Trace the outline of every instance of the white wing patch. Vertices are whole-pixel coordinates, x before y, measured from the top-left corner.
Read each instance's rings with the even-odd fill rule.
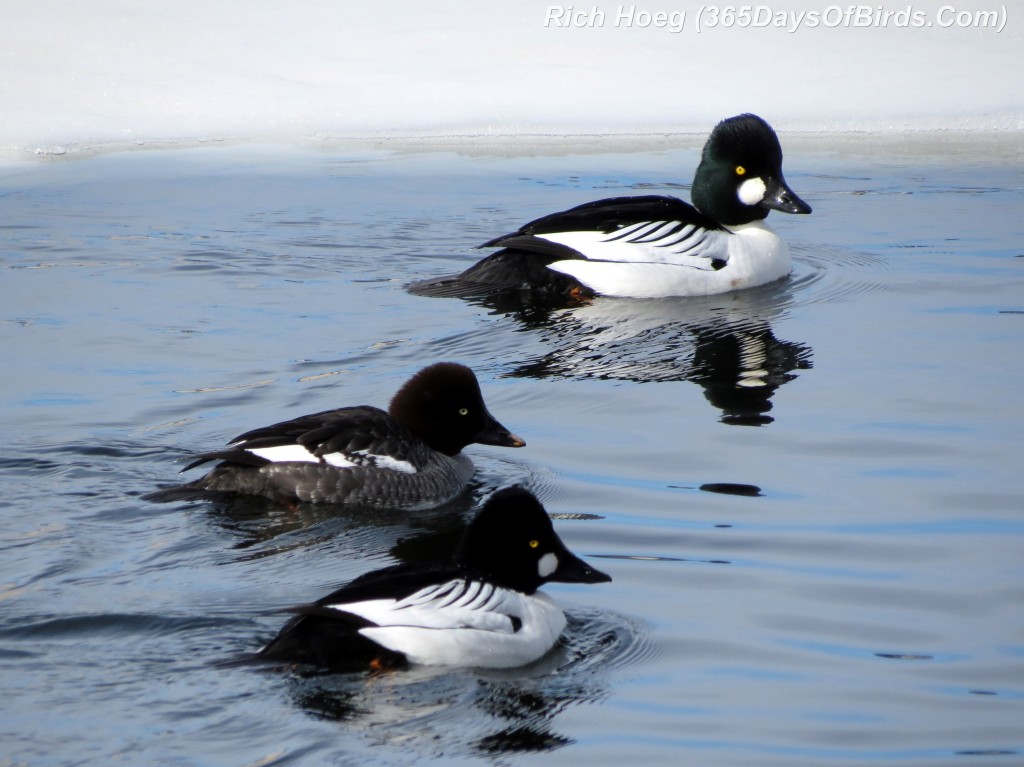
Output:
[[[638,222],[609,233],[594,231],[580,231],[549,233],[534,236],[572,248],[592,260],[618,262],[667,264],[709,270],[714,269],[713,260],[727,261],[729,256],[728,247],[729,232],[710,230],[676,221]]]
[[[319,459],[302,446],[297,444],[291,444],[272,447],[247,449],[248,452],[273,462],[306,462],[319,463]]]
[[[365,450],[355,451],[352,455],[363,456],[379,468],[389,469],[405,473],[413,474],[417,472],[416,468],[412,463],[384,454],[375,454]],[[332,464],[332,458],[336,457],[344,459],[342,454],[334,453],[324,457],[328,462]]]
[[[373,467],[392,470],[404,473],[413,474],[418,471],[410,462],[385,455],[374,454],[366,450],[355,451],[351,454],[337,453],[325,454],[321,459],[299,444],[292,444],[262,448],[247,448],[248,452],[273,462],[289,462],[324,463],[338,468]]]

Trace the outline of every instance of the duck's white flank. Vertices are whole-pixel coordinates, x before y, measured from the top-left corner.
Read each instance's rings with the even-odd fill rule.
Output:
[[[549,268],[573,277],[597,293],[609,296],[646,298],[688,295],[712,295],[772,282],[789,274],[791,267],[788,245],[762,220],[722,230],[703,233],[716,241],[710,251],[700,250],[699,266],[693,266],[694,259],[685,257],[668,264],[664,252],[648,247],[658,253],[658,260],[619,262],[576,259],[552,262]],[[709,252],[727,263],[719,269],[710,268]],[[636,244],[625,247],[637,248]]]
[[[456,580],[423,589],[401,600],[384,599],[328,606],[366,619],[378,625],[358,630],[367,638],[393,651],[405,654],[410,662],[425,665],[473,666],[499,668],[523,665],[539,658],[554,644],[566,625],[564,614],[548,596],[540,592],[528,596],[516,591],[477,581]]]

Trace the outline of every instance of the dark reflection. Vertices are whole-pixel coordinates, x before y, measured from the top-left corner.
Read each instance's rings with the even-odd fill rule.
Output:
[[[476,701],[482,711],[500,721],[511,723],[499,731],[476,740],[478,749],[493,753],[502,753],[550,750],[571,743],[571,739],[552,733],[549,724],[554,713],[561,708],[560,704],[571,703],[578,698],[566,698],[559,696],[546,697],[534,690],[524,690],[514,684],[482,681],[482,694]],[[579,690],[579,698],[586,697],[586,690]]]
[[[758,497],[763,495],[761,488],[753,485],[737,483],[707,483],[703,484],[698,488],[702,491],[720,494],[733,495],[745,497]]]
[[[441,508],[418,512],[399,511],[361,510],[345,506],[325,508],[323,504],[307,504],[297,509],[268,509],[264,516],[238,516],[239,505],[214,507],[218,523],[240,537],[234,547],[236,561],[250,561],[293,551],[328,545],[332,557],[342,562],[372,557],[367,563],[367,571],[388,564],[433,564],[449,559],[473,514],[473,503],[467,500],[466,504],[449,504]],[[297,597],[297,603],[312,600],[321,594],[310,594]],[[324,593],[331,589],[326,583]],[[229,507],[233,513],[225,513]]]
[[[774,420],[768,413],[772,410],[771,398],[781,385],[797,377],[792,371],[811,368],[811,350],[805,345],[777,339],[768,324],[760,325],[694,329],[694,351],[687,379],[701,386],[709,403],[721,410],[723,423],[738,425],[766,425]]]
[[[356,703],[356,696],[354,692],[327,689],[317,686],[311,686],[311,688],[296,692],[294,697],[297,705],[313,716],[325,720],[343,722],[355,719],[361,712]]]
[[[418,667],[396,672],[332,674],[287,670],[293,703],[317,719],[335,721],[378,742],[391,743],[432,756],[500,755],[553,751],[574,741],[556,728],[557,715],[567,707],[598,702],[608,695],[610,670],[643,655],[643,641],[637,628],[617,615],[568,614],[569,624],[562,642],[544,658],[527,667],[503,670],[449,669]]]
[[[778,339],[773,332],[770,319],[778,315],[787,298],[784,284],[716,296],[669,299],[587,299],[568,304],[563,297],[519,291],[456,293],[459,297],[516,320],[525,329],[536,333],[551,349],[511,370],[510,376],[540,378],[555,377],[609,379],[639,382],[690,381],[702,387],[707,401],[720,411],[723,424],[760,426],[771,423],[772,397],[779,387],[796,377],[795,371],[811,368],[812,350],[805,344]],[[414,286],[409,289],[418,294],[437,296],[437,291],[426,293]]]
[[[550,751],[573,742],[571,739],[553,735],[549,732],[537,731],[527,727],[510,728],[496,734],[482,738],[479,742],[478,747],[481,751],[492,754]]]
[[[376,555],[389,551],[399,562],[422,563],[436,562],[439,554],[453,551],[469,519],[482,497],[491,493],[495,488],[474,484],[456,498],[439,507],[418,511],[398,510],[320,503],[285,504],[254,496],[224,494],[191,501],[215,524],[232,535],[235,542],[227,547],[235,552],[234,561],[254,560],[339,539],[342,556]]]

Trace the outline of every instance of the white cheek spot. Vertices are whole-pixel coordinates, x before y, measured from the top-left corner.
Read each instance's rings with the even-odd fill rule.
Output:
[[[749,206],[755,205],[763,200],[766,192],[767,188],[763,180],[759,177],[755,177],[747,180],[740,184],[737,190],[737,196],[742,203]]]
[[[546,578],[556,571],[559,563],[557,556],[553,553],[549,552],[541,557],[538,563],[538,573],[541,578]]]

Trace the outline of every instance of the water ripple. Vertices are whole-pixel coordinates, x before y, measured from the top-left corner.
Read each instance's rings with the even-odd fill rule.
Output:
[[[855,251],[835,246],[820,244],[813,247],[794,245],[794,270],[788,282],[789,294],[785,299],[787,311],[800,305],[845,301],[865,294],[892,289],[890,268],[886,261],[869,253]]]

